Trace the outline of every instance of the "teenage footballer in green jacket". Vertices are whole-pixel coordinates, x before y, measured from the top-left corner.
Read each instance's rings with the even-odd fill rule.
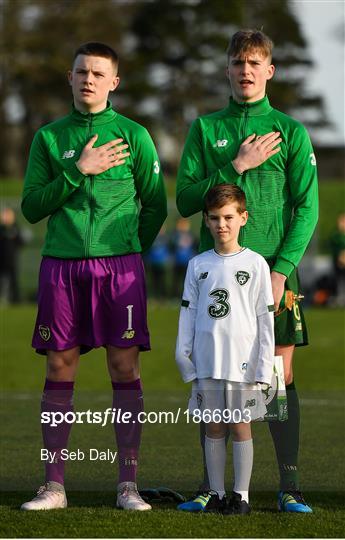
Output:
[[[41,404],[41,417],[44,448],[40,454],[46,465],[46,481],[34,499],[21,505],[23,510],[44,510],[67,507],[64,485],[64,468],[70,428],[66,415],[73,414],[73,389],[80,355],[96,347],[105,347],[108,368],[113,390],[113,408],[130,414],[131,421],[114,423],[119,467],[117,507],[127,510],[151,510],[150,506],[142,500],[137,490],[136,473],[141,434],[139,415],[144,408],[139,368],[139,350],[150,350],[150,345],[146,319],[146,296],[144,272],[141,253],[151,246],[167,215],[166,194],[158,157],[152,140],[145,128],[114,111],[108,101],[109,92],[115,90],[119,84],[117,53],[103,43],[92,42],[84,44],[76,51],[72,69],[68,74],[73,96],[72,110],[69,115],[40,129],[33,140],[26,174],[22,204],[23,215],[33,224],[49,216],[39,279],[38,312],[32,343],[37,352],[47,355],[47,373]],[[52,420],[52,414],[65,420],[56,426]]]
[[[307,345],[308,339],[301,305],[296,301],[287,307],[284,302],[285,290],[290,290],[298,297],[299,291],[297,267],[313,234],[318,218],[318,194],[316,160],[307,131],[302,124],[272,107],[266,95],[266,83],[273,77],[275,68],[272,64],[272,41],[262,31],[244,30],[234,34],[228,47],[227,76],[230,82],[231,95],[228,106],[220,111],[197,118],[192,124],[185,146],[178,174],[177,185],[177,206],[181,214],[187,217],[203,210],[204,198],[209,189],[215,185],[226,182],[237,184],[246,194],[249,218],[240,238],[240,244],[257,252],[265,257],[271,268],[271,280],[276,313],[275,322],[276,355],[283,356],[288,405],[288,420],[284,422],[270,422],[270,430],[274,442],[280,473],[279,510],[289,512],[311,512],[300,491],[297,464],[299,441],[299,403],[293,376],[293,358],[295,346]],[[214,243],[203,221],[200,234],[200,251],[211,249]],[[203,488],[209,488],[206,469]],[[201,427],[201,441],[204,449],[204,426]]]

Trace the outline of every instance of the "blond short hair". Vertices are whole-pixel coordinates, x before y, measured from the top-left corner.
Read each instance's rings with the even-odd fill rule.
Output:
[[[258,51],[266,58],[272,59],[273,41],[265,34],[259,30],[246,29],[248,30],[240,30],[233,35],[229,43],[227,50],[227,54],[228,60],[230,56],[234,57],[241,56],[249,52]]]

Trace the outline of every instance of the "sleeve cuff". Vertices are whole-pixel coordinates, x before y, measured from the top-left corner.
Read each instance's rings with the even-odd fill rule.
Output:
[[[261,373],[256,375],[255,380],[257,383],[264,384],[271,384],[273,369],[272,367],[272,371],[269,377],[268,374]]]
[[[82,174],[76,165],[77,164],[73,164],[70,168],[66,169],[63,174],[69,183],[76,188],[80,186],[81,182],[86,178],[86,175]]]
[[[184,383],[188,383],[191,382],[197,378],[196,373],[194,374],[193,374],[183,378]]]
[[[294,264],[284,259],[278,258],[275,263],[271,271],[275,271],[284,275],[288,278],[292,272],[295,268]]]

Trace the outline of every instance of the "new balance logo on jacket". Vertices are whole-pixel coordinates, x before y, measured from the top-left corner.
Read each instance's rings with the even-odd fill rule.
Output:
[[[65,151],[62,157],[62,159],[68,159],[74,157],[75,154],[75,150],[69,150]]]

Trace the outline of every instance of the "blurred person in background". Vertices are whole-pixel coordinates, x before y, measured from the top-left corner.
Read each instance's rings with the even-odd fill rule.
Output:
[[[172,296],[176,298],[180,298],[182,294],[185,275],[189,260],[197,254],[197,241],[195,235],[192,233],[191,228],[190,219],[181,217],[177,220],[175,229],[172,233],[170,244],[174,259],[172,281]]]
[[[337,227],[331,236],[329,240],[332,258],[334,279],[335,296],[334,301],[335,305],[343,307],[345,306],[345,213],[338,214],[337,223]]]
[[[23,246],[24,242],[20,229],[16,221],[15,213],[13,209],[5,206],[1,211],[0,216],[0,251],[1,255],[0,260],[0,302],[18,303],[20,300],[20,291],[18,277],[18,259],[19,249]]]
[[[166,232],[166,227],[164,224],[159,232],[159,233],[145,258],[146,265],[149,271],[151,290],[151,294],[158,299],[163,299],[167,297],[167,273],[170,257],[168,236]]]

